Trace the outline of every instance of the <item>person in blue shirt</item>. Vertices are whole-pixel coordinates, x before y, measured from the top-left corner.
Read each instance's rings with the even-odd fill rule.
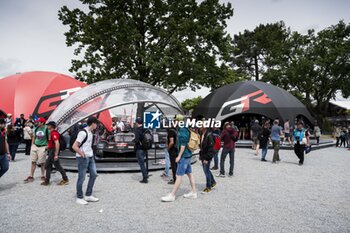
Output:
[[[310,144],[309,133],[308,131],[303,128],[303,122],[299,122],[297,123],[297,127],[294,131],[293,137],[294,147],[294,151],[297,156],[299,159],[299,164],[300,166],[303,165],[304,161],[304,154],[305,146]]]
[[[279,120],[275,119],[277,120],[274,120],[273,126],[271,129],[271,138],[274,151],[272,163],[276,163],[276,162],[280,161],[279,151],[280,147],[280,143],[281,139],[282,131],[281,127],[279,125]]]
[[[193,199],[197,199],[197,194],[195,185],[195,181],[192,173],[191,160],[192,154],[191,150],[188,149],[187,145],[190,139],[190,133],[189,129],[183,126],[185,124],[181,124],[183,125],[178,127],[177,140],[178,154],[176,158],[177,167],[176,176],[176,180],[172,192],[165,196],[161,198],[161,201],[166,202],[171,202],[175,201],[176,193],[180,186],[182,181],[182,177],[186,174],[188,176],[191,186],[191,192],[183,195],[186,198]],[[184,123],[184,116],[180,115],[176,115],[175,121],[179,123]]]

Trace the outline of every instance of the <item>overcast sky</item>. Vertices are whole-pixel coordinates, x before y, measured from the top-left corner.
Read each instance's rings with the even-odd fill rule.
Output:
[[[57,13],[61,6],[66,5],[71,8],[80,6],[79,0],[0,0],[0,77],[20,72],[39,70],[51,71],[72,75],[68,70],[71,64],[71,60],[73,57],[73,49],[66,46],[63,33],[68,30],[61,23],[58,19]],[[261,24],[276,22],[282,20],[293,30],[305,33],[308,29],[312,28],[317,31],[334,24],[343,19],[346,23],[350,23],[350,1],[346,0],[227,0],[222,0],[221,2],[231,2],[234,8],[234,16],[229,20],[227,31],[233,35],[246,29],[254,29],[257,25]],[[201,95],[204,97],[208,92],[207,88],[193,93],[186,91],[174,94],[180,101],[191,96]]]

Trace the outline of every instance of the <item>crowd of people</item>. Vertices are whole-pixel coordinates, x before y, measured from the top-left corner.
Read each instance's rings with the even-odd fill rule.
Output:
[[[336,147],[343,147],[348,149],[349,151],[350,149],[350,124],[347,126],[336,125],[334,128],[334,132],[333,133],[336,139]]]
[[[191,188],[190,192],[184,195],[185,198],[197,198],[197,192],[193,175],[191,161],[194,151],[199,150],[199,156],[206,181],[206,187],[200,192],[206,194],[211,192],[217,185],[216,179],[234,175],[235,155],[236,143],[242,135],[241,129],[232,122],[225,122],[222,129],[214,128],[205,128],[189,129],[184,126],[167,129],[167,138],[165,158],[169,160],[173,177],[168,183],[173,185],[172,191],[160,199],[164,202],[170,202],[175,201],[177,192],[181,185],[183,176],[187,176],[190,182]],[[50,185],[51,172],[53,167],[61,174],[62,179],[57,185],[66,185],[70,183],[65,171],[60,164],[59,155],[64,143],[63,137],[57,132],[55,122],[48,122],[43,118],[39,118],[35,121],[30,117],[27,121],[22,114],[13,125],[11,120],[0,119],[0,177],[4,175],[9,168],[8,160],[14,161],[19,142],[25,141],[26,147],[26,153],[31,159],[29,176],[23,181],[26,183],[33,182],[37,164],[40,164],[41,180],[41,185],[46,186]],[[250,128],[252,147],[258,156],[261,149],[261,161],[265,162],[270,143],[273,149],[272,163],[277,163],[281,160],[279,152],[280,145],[287,142],[294,147],[294,151],[299,160],[299,165],[303,165],[305,149],[310,145],[310,133],[302,121],[298,121],[292,131],[288,119],[282,128],[278,118],[272,121],[268,120],[261,122],[255,119]],[[78,172],[78,177],[76,185],[76,203],[85,205],[89,202],[96,202],[100,199],[93,196],[93,189],[97,174],[93,148],[94,136],[94,131],[98,130],[99,120],[94,117],[89,117],[83,127],[77,131],[71,146],[76,156]],[[145,161],[145,156],[150,147],[147,143],[147,129],[143,129],[143,121],[140,117],[135,120],[135,152],[142,174],[141,183],[148,183],[149,176]],[[89,179],[84,196],[83,185],[87,172],[89,172]],[[320,135],[320,129],[315,128],[314,132],[318,144]],[[175,121],[184,121],[184,115],[175,115]],[[229,167],[227,174],[225,170],[226,157],[229,157]],[[170,172],[168,167],[162,176],[169,176]],[[335,135],[341,140],[342,131]],[[218,174],[212,174],[214,170],[218,170]],[[120,123],[116,129],[122,127]]]

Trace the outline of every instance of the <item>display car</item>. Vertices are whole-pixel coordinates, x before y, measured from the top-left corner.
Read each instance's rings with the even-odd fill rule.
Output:
[[[96,159],[111,158],[126,158],[135,157],[135,134],[132,130],[128,132],[118,132],[113,134],[109,136],[104,140],[99,141],[96,146]],[[152,133],[154,142],[150,153],[157,153],[163,154],[166,146],[167,134],[166,130],[154,130]]]

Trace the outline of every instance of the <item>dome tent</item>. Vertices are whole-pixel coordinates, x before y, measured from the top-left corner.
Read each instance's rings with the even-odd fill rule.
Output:
[[[207,96],[202,101],[194,110],[192,115],[195,117],[198,116],[202,116],[206,118],[214,118],[217,120],[225,120],[231,117],[241,115],[248,114],[261,115],[273,119],[278,118],[283,122],[287,119],[293,120],[298,117],[302,117],[309,124],[313,123],[313,118],[305,106],[295,97],[288,92],[280,88],[270,84],[258,81],[242,81],[224,86],[214,91]]]
[[[178,101],[171,95],[162,89],[140,81],[129,79],[110,79],[91,84],[81,89],[70,96],[52,113],[49,120],[53,120],[57,122],[59,131],[62,133],[66,131],[75,124],[91,116],[107,110],[127,105],[140,103],[149,104],[147,111],[159,109],[163,115],[173,115],[183,113],[183,111]]]
[[[66,98],[76,91],[88,85],[71,77],[60,73],[41,71],[34,71],[32,72],[26,72],[8,76],[0,79],[0,91],[1,95],[0,102],[0,113],[5,114],[10,113],[12,114],[13,120],[21,114],[23,114],[27,117],[32,114],[35,117],[41,117],[48,118],[58,105]],[[101,114],[100,118],[103,123],[107,125],[111,125],[110,115],[107,111]]]

